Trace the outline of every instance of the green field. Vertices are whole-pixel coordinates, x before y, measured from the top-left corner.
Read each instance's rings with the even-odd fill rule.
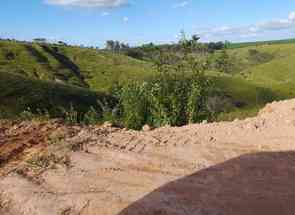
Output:
[[[131,79],[142,80],[149,78],[155,74],[153,65],[149,62],[137,60],[124,55],[94,49],[77,47],[7,41],[0,41],[0,111],[5,111],[11,114],[20,112],[27,106],[46,108],[56,106],[69,106],[70,102],[82,109],[86,109],[97,104],[97,100],[106,95],[98,92],[107,92],[113,84],[119,82],[123,83]],[[291,98],[295,97],[295,40],[290,40],[286,41],[277,41],[237,44],[228,50],[229,55],[235,58],[235,70],[229,74],[224,74],[214,71],[208,71],[208,75],[213,79],[215,88],[223,92],[229,103],[228,108],[218,116],[218,120],[229,120],[237,117],[241,118],[254,115],[265,103],[275,100]],[[249,58],[249,52],[252,48],[267,56],[272,56],[266,60],[254,61]]]
[[[253,46],[270,45],[288,44],[292,44],[295,43],[295,39],[284,39],[282,40],[275,40],[265,41],[249,42],[233,43],[230,44],[228,48],[232,48],[233,49],[237,48],[241,48]]]

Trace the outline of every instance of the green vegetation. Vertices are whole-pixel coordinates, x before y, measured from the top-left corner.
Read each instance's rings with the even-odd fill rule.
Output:
[[[131,48],[126,44],[115,43],[111,51],[69,46],[63,43],[55,44],[48,44],[43,42],[33,43],[10,41],[0,41],[0,118],[7,117],[21,117],[25,119],[40,116],[47,118],[52,117],[63,117],[67,123],[77,123],[94,124],[104,120],[113,121],[131,128],[139,129],[144,124],[159,126],[167,124],[178,125],[205,120],[230,120],[254,115],[265,103],[277,100],[295,97],[295,40],[263,42],[239,44],[225,43],[214,43],[193,45],[189,43],[187,47],[183,47],[184,44],[164,45],[158,46],[150,44],[141,47]],[[197,42],[199,38],[195,37],[190,42]]]
[[[127,56],[106,51],[101,51],[89,48],[73,47],[62,45],[18,42],[14,41],[0,41],[0,71],[20,74],[27,77],[40,80],[54,81],[54,82],[70,84],[86,88],[89,87],[93,90],[104,91],[111,87],[114,82],[123,82],[133,78],[146,77],[152,73],[150,63],[143,62]]]
[[[0,96],[1,100],[0,107],[0,112],[3,117],[10,117],[14,118],[19,115],[24,119],[32,117],[32,114],[37,115],[49,115],[53,117],[63,117],[68,110],[74,109],[80,113],[87,113],[90,107],[95,107],[100,113],[102,115],[98,102],[110,101],[110,105],[113,100],[111,97],[104,93],[97,93],[83,88],[46,81],[43,81],[26,78],[20,75],[11,73],[0,72]]]
[[[145,124],[149,124],[153,126],[158,127],[166,125],[179,126],[191,123],[199,122],[210,117],[210,113],[207,104],[208,99],[210,95],[211,86],[211,82],[205,74],[206,66],[202,58],[195,58],[192,48],[197,45],[197,39],[188,40],[184,38],[181,42],[182,48],[182,56],[171,53],[160,53],[156,64],[157,72],[157,76],[151,80],[143,82],[131,82],[122,86],[117,94],[121,111],[121,120],[125,126],[130,128],[139,129]]]
[[[285,39],[283,40],[275,40],[265,41],[249,42],[233,43],[228,44],[227,48],[235,49],[236,48],[241,48],[253,46],[270,45],[276,45],[289,44],[293,44],[295,43],[295,39]]]

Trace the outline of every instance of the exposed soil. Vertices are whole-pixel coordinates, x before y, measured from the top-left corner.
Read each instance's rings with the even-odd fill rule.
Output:
[[[229,122],[190,125],[178,128],[166,127],[150,131],[134,131],[103,126],[84,127],[74,126],[67,126],[58,121],[44,122],[0,123],[0,214],[9,215],[177,215],[295,215],[295,99],[269,104],[254,118]]]

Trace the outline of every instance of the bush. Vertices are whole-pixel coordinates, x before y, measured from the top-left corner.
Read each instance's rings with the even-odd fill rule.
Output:
[[[186,125],[184,124],[199,122],[209,116],[209,113],[207,107],[207,98],[209,94],[208,88],[205,87],[196,76],[180,77],[168,76],[164,78],[158,78],[154,80],[146,82],[132,82],[122,87],[120,95],[121,119],[124,125],[129,128],[136,129],[141,129],[144,124],[148,124],[157,127],[166,125],[179,126]]]
[[[100,121],[101,123],[101,114],[99,114],[97,110],[93,107],[90,107],[89,111],[84,114],[83,119],[83,124],[90,125],[94,125],[99,123]]]
[[[181,41],[183,49],[182,55],[174,55],[170,53],[160,53],[155,64],[157,70],[157,74],[153,80],[142,82],[134,81],[117,88],[116,94],[119,101],[120,113],[120,117],[124,125],[129,128],[136,129],[141,129],[144,124],[149,124],[155,127],[167,125],[179,126],[191,123],[199,122],[210,116],[206,105],[211,89],[211,83],[204,73],[205,69],[207,68],[206,59],[197,58],[191,53],[192,47],[196,45],[194,40],[187,41],[185,39]]]
[[[28,121],[29,121],[35,118],[35,114],[33,113],[32,112],[30,108],[27,108],[27,109],[22,112],[21,112],[19,116],[21,120]]]
[[[216,57],[214,64],[213,62],[215,69],[216,69],[220,72],[225,73],[229,73],[233,71],[234,63],[233,65],[233,60],[224,48],[219,54],[218,52],[217,59]]]
[[[144,54],[141,50],[137,49],[129,49],[126,51],[126,55],[133,58],[141,60],[145,59],[144,58]]]
[[[257,87],[256,92],[256,103],[259,104],[263,104],[274,101],[276,97],[272,91],[266,88],[261,87]]]
[[[69,109],[68,110],[61,107],[62,108],[60,108],[63,115],[63,118],[66,124],[72,125],[80,123],[82,121],[79,113],[77,110],[75,110],[74,106],[71,104]]]
[[[275,57],[272,54],[264,52],[259,52],[258,50],[254,49],[250,49],[248,52],[248,60],[253,64],[259,64],[266,63],[272,60]]]
[[[149,107],[148,100],[148,92],[147,85],[144,83],[132,82],[121,88],[120,99],[120,105],[122,109],[122,119],[124,126],[134,129],[139,129],[147,122],[148,118],[148,111]]]

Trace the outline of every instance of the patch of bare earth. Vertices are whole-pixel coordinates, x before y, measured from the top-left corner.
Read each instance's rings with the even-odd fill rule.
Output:
[[[295,215],[295,100],[271,103],[261,111],[257,117],[240,121],[190,125],[179,128],[166,127],[150,131],[139,132],[105,126],[83,127],[70,127],[57,122],[27,122],[9,125],[5,123],[0,125],[0,160],[1,164],[0,191],[0,214],[9,215],[145,215],[260,215]]]

